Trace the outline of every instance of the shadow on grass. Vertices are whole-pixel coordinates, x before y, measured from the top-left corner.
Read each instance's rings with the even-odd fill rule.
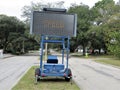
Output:
[[[56,83],[59,82],[57,83],[69,82],[64,80],[66,79],[62,78],[51,78],[47,77],[49,78],[44,78],[37,81],[40,82],[49,82]],[[72,80],[71,79],[71,81],[72,81]]]
[[[64,79],[60,79],[56,78],[55,79],[51,78],[52,79],[48,78],[50,79],[42,79],[39,81],[46,82],[52,82],[50,81],[55,82],[65,82],[65,80]]]

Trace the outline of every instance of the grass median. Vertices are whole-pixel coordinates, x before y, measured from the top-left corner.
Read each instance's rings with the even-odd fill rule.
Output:
[[[120,59],[110,58],[108,59],[99,59],[94,61],[101,63],[108,64],[120,67]]]
[[[38,68],[34,66],[23,76],[23,77],[18,83],[18,84],[13,87],[12,90],[80,90],[78,86],[72,81],[70,82],[66,82],[64,79],[60,78],[46,78],[40,81],[40,83],[39,81],[37,85],[34,84],[34,72],[35,68]]]

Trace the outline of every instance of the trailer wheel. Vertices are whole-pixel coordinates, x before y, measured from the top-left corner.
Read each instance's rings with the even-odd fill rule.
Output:
[[[40,82],[40,77],[39,79],[40,74],[40,70],[41,69],[37,68],[35,70],[35,83],[36,85],[39,80]]]
[[[68,77],[65,77],[65,80],[69,82],[70,81],[72,77],[72,73],[71,69],[68,68]],[[66,68],[65,73],[67,70]]]
[[[68,81],[69,82],[71,78],[65,77],[65,81]]]

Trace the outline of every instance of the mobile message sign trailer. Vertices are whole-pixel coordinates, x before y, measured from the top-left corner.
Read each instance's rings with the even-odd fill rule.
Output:
[[[40,80],[41,78],[46,77],[52,76],[53,77],[64,77],[66,81],[70,81],[71,77],[72,79],[72,74],[71,70],[68,65],[70,43],[70,38],[76,36],[76,29],[77,15],[75,14],[68,14],[66,13],[66,9],[62,9],[48,8],[44,8],[42,12],[38,11],[34,11],[32,14],[31,23],[31,27],[30,32],[33,34],[37,34],[41,35],[41,39],[40,46],[41,47],[40,54],[40,68],[37,68],[35,71],[35,80],[37,84],[38,79]],[[56,55],[48,55],[46,61],[48,62],[43,62],[43,55],[44,55],[43,51],[45,47],[44,46],[45,43],[60,43],[58,44],[62,45],[62,51],[61,56],[62,54],[62,59],[60,63]],[[64,56],[66,50],[66,65],[65,63],[65,59],[64,61],[65,55]]]

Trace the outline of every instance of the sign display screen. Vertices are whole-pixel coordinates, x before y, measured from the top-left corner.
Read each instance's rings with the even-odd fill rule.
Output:
[[[76,19],[77,21],[76,17],[77,18],[76,14],[72,14],[58,13],[52,13],[48,12],[50,13],[46,12],[34,11],[32,15],[31,24],[31,28],[30,32],[33,34],[47,35],[51,35],[66,36],[72,36],[70,37],[76,36]]]

